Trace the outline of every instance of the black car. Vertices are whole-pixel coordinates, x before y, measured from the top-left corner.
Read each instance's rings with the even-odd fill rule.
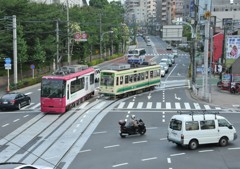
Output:
[[[27,105],[30,105],[31,101],[31,98],[28,96],[22,93],[16,92],[9,92],[11,93],[7,93],[3,95],[0,99],[0,110],[12,109],[16,109],[20,110],[22,106],[23,107]]]

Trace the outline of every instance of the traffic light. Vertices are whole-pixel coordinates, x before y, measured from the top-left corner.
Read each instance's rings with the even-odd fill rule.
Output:
[[[217,68],[218,73],[221,73],[222,71],[222,65],[218,65]]]

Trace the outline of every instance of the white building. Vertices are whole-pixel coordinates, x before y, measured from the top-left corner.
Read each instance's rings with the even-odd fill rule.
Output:
[[[30,0],[33,2],[42,3],[49,4],[58,3],[63,4],[67,4],[67,1],[68,1],[69,7],[78,6],[83,7],[81,6],[87,5],[87,4],[86,0],[34,0]]]

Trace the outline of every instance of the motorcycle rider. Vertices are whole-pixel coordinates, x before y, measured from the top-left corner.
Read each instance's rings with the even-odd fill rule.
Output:
[[[136,129],[138,126],[138,120],[137,120],[135,115],[131,115],[131,120],[128,125],[129,128],[134,129],[135,132],[136,130]]]

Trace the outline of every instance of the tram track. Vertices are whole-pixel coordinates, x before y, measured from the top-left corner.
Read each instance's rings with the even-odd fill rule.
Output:
[[[100,101],[91,103],[86,109],[73,109],[64,114],[60,115],[52,115],[44,114],[40,117],[31,124],[26,127],[20,132],[14,136],[9,140],[6,141],[4,145],[0,145],[5,147],[1,150],[0,148],[0,160],[6,162],[22,162],[32,164],[40,164],[44,163],[44,165],[56,168],[57,169],[61,169],[64,164],[63,160],[68,156],[68,154],[75,145],[77,141],[81,139],[82,136],[94,120],[106,109],[118,101],[119,100],[109,101],[105,105],[97,109],[93,109],[98,105],[100,105]],[[32,131],[37,132],[32,138],[20,144],[17,143],[18,138],[25,138],[22,135],[30,134]],[[45,123],[42,121],[46,121],[46,125],[40,130],[36,130],[36,123],[43,124]],[[60,145],[61,150],[58,153],[58,148],[55,147]],[[50,152],[56,148],[56,152]],[[86,123],[83,122],[79,123],[84,119]],[[76,124],[79,126],[77,131]],[[56,158],[51,154],[55,154]],[[28,138],[28,136],[25,137]]]

